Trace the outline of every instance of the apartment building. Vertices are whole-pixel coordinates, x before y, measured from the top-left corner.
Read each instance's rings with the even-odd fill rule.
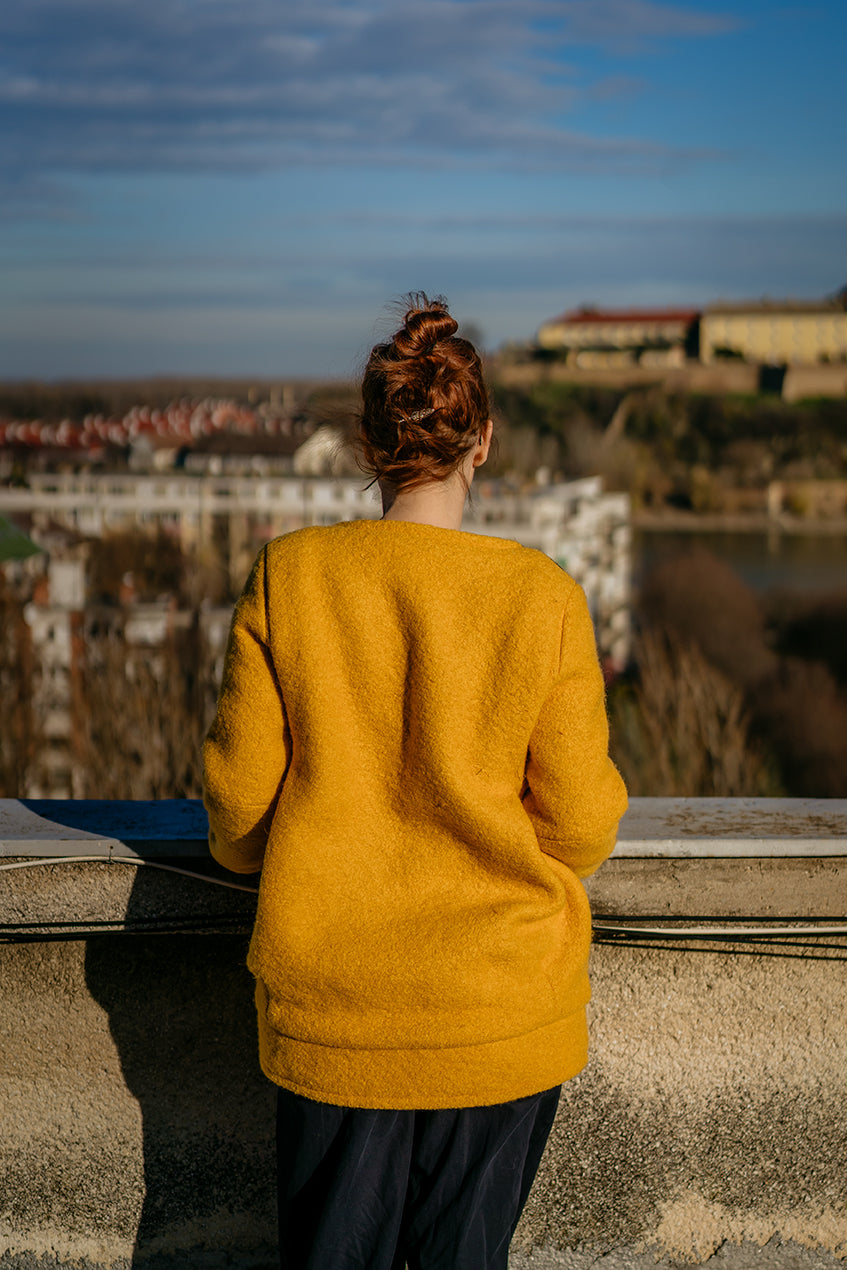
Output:
[[[69,797],[77,795],[74,706],[88,627],[112,620],[127,648],[156,650],[175,630],[196,619],[189,611],[176,610],[173,599],[139,603],[128,593],[121,608],[94,611],[85,601],[85,538],[123,530],[163,530],[174,535],[188,554],[213,541],[220,550],[235,589],[240,587],[258,548],[271,537],[303,526],[379,516],[382,511],[375,492],[364,489],[362,479],[169,476],[32,474],[29,488],[0,488],[0,513],[27,524],[32,538],[48,549],[39,561],[26,562],[31,570],[41,569],[25,612],[36,670],[35,705],[43,724],[44,750],[39,787],[26,791],[31,796]],[[509,538],[549,554],[584,587],[597,634],[598,648],[608,674],[623,670],[630,656],[630,530],[628,496],[604,493],[600,477],[518,489],[497,481],[479,482],[465,527],[472,532]],[[202,608],[197,618],[216,657],[223,655],[231,610]],[[48,545],[61,539],[63,529],[73,547],[50,551]]]
[[[270,538],[303,526],[332,524],[342,520],[378,517],[382,513],[376,489],[366,489],[361,478],[297,477],[215,477],[180,474],[32,474],[27,488],[0,488],[0,514],[26,520],[36,543],[56,523],[82,536],[98,537],[113,531],[165,529],[188,554],[204,543],[215,542],[227,566],[233,587],[239,588],[259,547]],[[596,619],[601,650],[617,667],[628,658],[627,623],[620,615],[611,623],[612,613],[628,612],[629,509],[626,495],[604,493],[600,477],[578,481],[518,488],[499,481],[479,482],[466,526],[473,532],[496,534],[544,551],[569,571],[584,587]]]

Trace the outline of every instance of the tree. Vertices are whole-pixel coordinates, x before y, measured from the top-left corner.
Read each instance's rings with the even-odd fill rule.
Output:
[[[0,796],[10,798],[23,797],[26,792],[28,775],[39,745],[39,732],[33,710],[33,678],[34,670],[30,633],[24,617],[23,606],[11,593],[0,572],[0,719]]]
[[[773,776],[752,736],[743,691],[707,661],[695,645],[652,630],[641,635],[634,650],[639,674],[634,685],[620,685],[609,694],[612,752],[633,796],[719,796],[723,797],[768,796],[777,792]]]
[[[87,637],[81,699],[83,711],[82,797],[136,799],[199,797],[202,791],[201,745],[213,715],[217,688],[211,654],[197,618],[187,630],[171,632],[164,644],[153,648],[129,645],[119,624]]]

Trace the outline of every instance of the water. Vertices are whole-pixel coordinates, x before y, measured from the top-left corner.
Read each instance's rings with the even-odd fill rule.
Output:
[[[847,534],[786,534],[759,532],[700,531],[683,532],[636,530],[633,535],[633,581],[636,587],[654,566],[671,557],[701,546],[732,567],[745,583],[758,592],[780,589],[813,593],[847,589]]]

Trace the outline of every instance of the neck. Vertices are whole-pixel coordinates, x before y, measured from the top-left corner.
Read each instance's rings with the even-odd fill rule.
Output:
[[[468,489],[460,473],[456,472],[444,481],[433,481],[409,490],[398,491],[391,485],[380,483],[383,506],[383,520],[400,520],[452,529],[461,529],[464,507]]]

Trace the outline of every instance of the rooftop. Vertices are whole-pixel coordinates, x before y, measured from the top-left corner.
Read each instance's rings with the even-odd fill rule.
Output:
[[[634,323],[657,322],[678,322],[691,323],[699,317],[699,311],[694,309],[655,308],[645,309],[602,309],[590,307],[573,310],[548,320],[545,325],[576,322],[583,323]]]

